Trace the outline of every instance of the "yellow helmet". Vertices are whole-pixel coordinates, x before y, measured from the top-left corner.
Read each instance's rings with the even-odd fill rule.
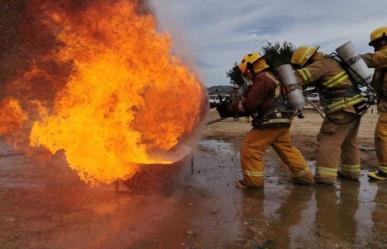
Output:
[[[383,38],[387,38],[387,27],[382,27],[373,31],[370,36],[370,40],[369,45],[372,46],[374,45],[376,41]]]
[[[293,54],[291,60],[291,64],[301,66],[299,67],[303,67],[313,55],[317,52],[318,48],[312,47],[303,46],[298,48],[293,52]]]
[[[249,54],[244,57],[238,66],[240,70],[242,73],[243,74],[249,69],[249,65],[252,65],[259,60],[263,58],[263,57],[260,53],[256,52]],[[263,59],[264,62],[262,66],[264,68],[260,69],[262,70],[269,67]]]

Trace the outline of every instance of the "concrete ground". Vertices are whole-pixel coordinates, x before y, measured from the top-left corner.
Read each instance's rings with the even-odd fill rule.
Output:
[[[359,182],[340,179],[336,185],[331,187],[319,185],[308,187],[291,185],[288,171],[272,150],[268,151],[265,161],[265,189],[242,191],[234,187],[234,182],[241,177],[239,158],[239,143],[251,126],[243,119],[236,122],[228,120],[205,127],[204,136],[193,156],[193,162],[190,157],[172,167],[178,172],[175,178],[153,177],[151,181],[137,181],[135,186],[127,190],[121,182],[120,192],[114,192],[114,185],[90,187],[80,182],[76,174],[68,168],[61,154],[43,162],[14,152],[2,142],[0,146],[0,249],[28,248],[35,249],[153,249],[202,248],[206,249],[313,248],[387,248],[387,183],[374,183],[368,181],[366,174],[375,164],[375,153],[367,148],[372,148],[373,131],[376,120],[376,114],[368,114],[363,120],[359,138],[363,147],[362,156],[362,176]],[[322,119],[315,112],[306,112],[306,118],[295,122],[292,129],[294,143],[303,153],[313,167],[315,140]],[[216,119],[216,114],[211,110],[208,120]]]

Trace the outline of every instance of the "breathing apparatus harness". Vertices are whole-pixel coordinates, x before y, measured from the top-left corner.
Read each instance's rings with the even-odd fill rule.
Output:
[[[256,127],[262,128],[271,127],[286,127],[290,126],[290,123],[286,121],[284,122],[270,123],[270,120],[290,119],[294,116],[294,112],[290,110],[289,109],[286,104],[285,99],[281,90],[278,96],[276,96],[272,97],[272,105],[270,109],[268,110],[262,115],[258,110],[252,113],[253,121],[253,126]],[[278,86],[276,87],[280,87],[282,86]],[[268,124],[264,123],[268,122]]]
[[[377,100],[376,93],[373,87],[372,87],[367,83],[365,79],[354,70],[351,67],[342,57],[336,53],[331,53],[331,57],[339,63],[345,70],[349,76],[352,83],[355,89],[361,94],[362,94],[365,100],[366,104],[366,108],[364,112],[366,112],[371,106],[376,104]],[[355,74],[356,78],[354,76]]]
[[[253,127],[261,128],[272,127],[289,127],[291,118],[297,115],[301,118],[300,112],[292,110],[289,106],[287,102],[286,96],[287,92],[285,87],[282,86],[281,82],[277,82],[275,91],[273,96],[271,96],[272,100],[272,105],[269,110],[265,111],[265,113],[262,113],[258,110],[252,113],[253,121]],[[253,77],[257,76],[253,69],[250,63],[249,69],[252,73]],[[273,122],[269,121],[273,120]]]
[[[329,93],[321,87],[313,87],[317,90],[312,92],[317,92],[320,97],[320,105],[322,106],[323,112],[318,110],[318,111],[323,119],[326,118],[331,122],[338,125],[345,125],[350,123],[362,116],[368,111],[370,107],[376,103],[376,95],[374,89],[354,70],[351,67],[347,62],[336,53],[331,53],[329,57],[338,62],[348,75],[353,86],[353,88],[343,90],[339,90],[333,93]],[[328,112],[327,103],[327,96],[330,96],[331,98],[350,97],[351,97],[357,94],[361,94],[365,100],[361,105],[357,106],[355,105],[353,106],[356,112],[353,118],[345,122],[340,122],[332,118]],[[357,80],[352,76],[355,75],[360,80]],[[325,116],[321,114],[325,112]]]
[[[376,95],[374,89],[354,70],[351,67],[342,57],[336,53],[331,53],[330,57],[339,63],[341,67],[345,70],[349,77],[352,84],[353,88],[347,89],[342,93],[339,93],[338,96],[345,97],[350,97],[356,94],[361,94],[365,100],[364,102],[360,103],[360,105],[355,105],[353,106],[356,112],[355,117],[345,122],[339,122],[331,117],[327,112],[327,108],[326,101],[325,97],[320,98],[321,104],[323,106],[326,117],[330,122],[340,125],[345,125],[350,123],[362,116],[368,111],[370,107],[376,103]],[[322,96],[330,95],[320,89],[319,90]],[[355,79],[354,75],[359,79],[360,80]],[[335,94],[333,93],[331,96]]]

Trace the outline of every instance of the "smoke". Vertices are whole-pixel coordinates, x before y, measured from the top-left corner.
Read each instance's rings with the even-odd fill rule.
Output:
[[[2,0],[0,7],[0,33],[0,52],[1,50],[0,58],[2,62],[0,65],[0,72],[1,92],[2,96],[15,97],[21,100],[27,101],[33,99],[48,99],[53,97],[56,88],[60,81],[55,81],[55,85],[50,84],[49,76],[60,73],[62,75],[67,73],[63,69],[63,65],[58,65],[54,62],[46,61],[44,58],[59,45],[54,35],[48,27],[42,22],[37,14],[36,8],[32,8],[28,1],[17,0],[13,1]],[[47,74],[40,74],[36,77],[30,78],[25,74],[31,70],[34,66],[43,70]]]
[[[0,97],[15,97],[25,106],[30,100],[37,100],[45,102],[48,104],[52,102],[57,92],[61,90],[66,83],[74,67],[71,62],[64,63],[53,59],[52,55],[63,45],[57,38],[60,27],[56,27],[51,23],[48,22],[47,9],[64,12],[69,16],[75,17],[80,13],[84,11],[92,5],[98,4],[99,0],[58,0],[54,1],[48,0],[0,0],[0,62]],[[139,8],[139,12],[144,13],[150,13],[150,9],[147,4],[147,1],[142,1]],[[117,1],[109,0],[112,4]]]

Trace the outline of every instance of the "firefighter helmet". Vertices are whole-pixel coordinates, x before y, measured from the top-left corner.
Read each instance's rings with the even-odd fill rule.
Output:
[[[269,67],[266,63],[266,62],[267,61],[263,60],[263,56],[259,53],[258,52],[254,52],[249,54],[244,57],[238,66],[242,74],[244,74],[248,71],[250,66],[251,66],[259,60],[262,60],[262,65],[259,65],[259,70],[256,70],[258,69],[254,67],[254,71],[259,72],[257,71],[261,71],[264,69]]]
[[[370,40],[369,44],[370,46],[374,46],[376,42],[383,39],[387,39],[387,27],[382,27],[373,31],[370,35]]]
[[[296,65],[302,67],[307,63],[318,50],[319,49],[315,47],[311,47],[304,46],[297,48],[293,53],[291,60],[291,64]]]

